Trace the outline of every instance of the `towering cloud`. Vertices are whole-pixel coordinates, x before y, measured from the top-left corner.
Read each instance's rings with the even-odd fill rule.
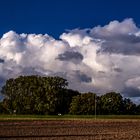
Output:
[[[113,21],[103,27],[99,26],[95,27],[91,29],[74,29],[60,35],[60,39],[58,40],[46,34],[45,35],[39,34],[18,34],[14,31],[10,31],[4,35],[0,40],[0,78],[1,86],[5,80],[12,77],[16,77],[20,75],[38,74],[43,75],[56,75],[61,76],[68,79],[70,88],[73,88],[83,92],[88,91],[94,91],[99,93],[103,93],[108,92],[114,90],[120,92],[122,92],[124,96],[133,97],[140,97],[140,33],[140,29],[137,27],[132,19],[126,19],[121,22],[117,21]]]

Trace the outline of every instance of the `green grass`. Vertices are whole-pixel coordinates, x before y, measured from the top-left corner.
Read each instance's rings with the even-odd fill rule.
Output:
[[[0,121],[15,120],[71,120],[75,119],[84,120],[86,119],[95,120],[95,116],[93,115],[64,115],[60,116],[56,115],[0,115]],[[97,115],[96,118],[96,120],[102,120],[106,119],[104,120],[121,119],[137,119],[137,120],[139,119],[140,121],[140,115]]]

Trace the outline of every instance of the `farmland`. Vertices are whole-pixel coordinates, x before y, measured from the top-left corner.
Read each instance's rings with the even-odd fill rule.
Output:
[[[90,119],[80,118],[68,118],[61,118],[60,116],[60,118],[34,119],[33,120],[25,118],[25,119],[18,118],[14,119],[1,119],[0,124],[0,140],[82,140],[113,140],[139,140],[140,138],[140,120],[138,119],[120,119],[122,118],[116,119],[99,119],[97,118],[96,120],[89,118]]]

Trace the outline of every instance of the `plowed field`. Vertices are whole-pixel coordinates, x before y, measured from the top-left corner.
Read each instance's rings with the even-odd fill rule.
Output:
[[[0,140],[140,140],[140,120],[47,120],[43,121],[6,121],[0,122]]]

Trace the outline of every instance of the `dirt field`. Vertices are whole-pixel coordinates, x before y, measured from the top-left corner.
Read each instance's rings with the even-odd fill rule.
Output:
[[[48,120],[46,121],[16,121],[10,122],[8,121],[0,122],[0,140],[140,140],[140,120],[95,120]]]

